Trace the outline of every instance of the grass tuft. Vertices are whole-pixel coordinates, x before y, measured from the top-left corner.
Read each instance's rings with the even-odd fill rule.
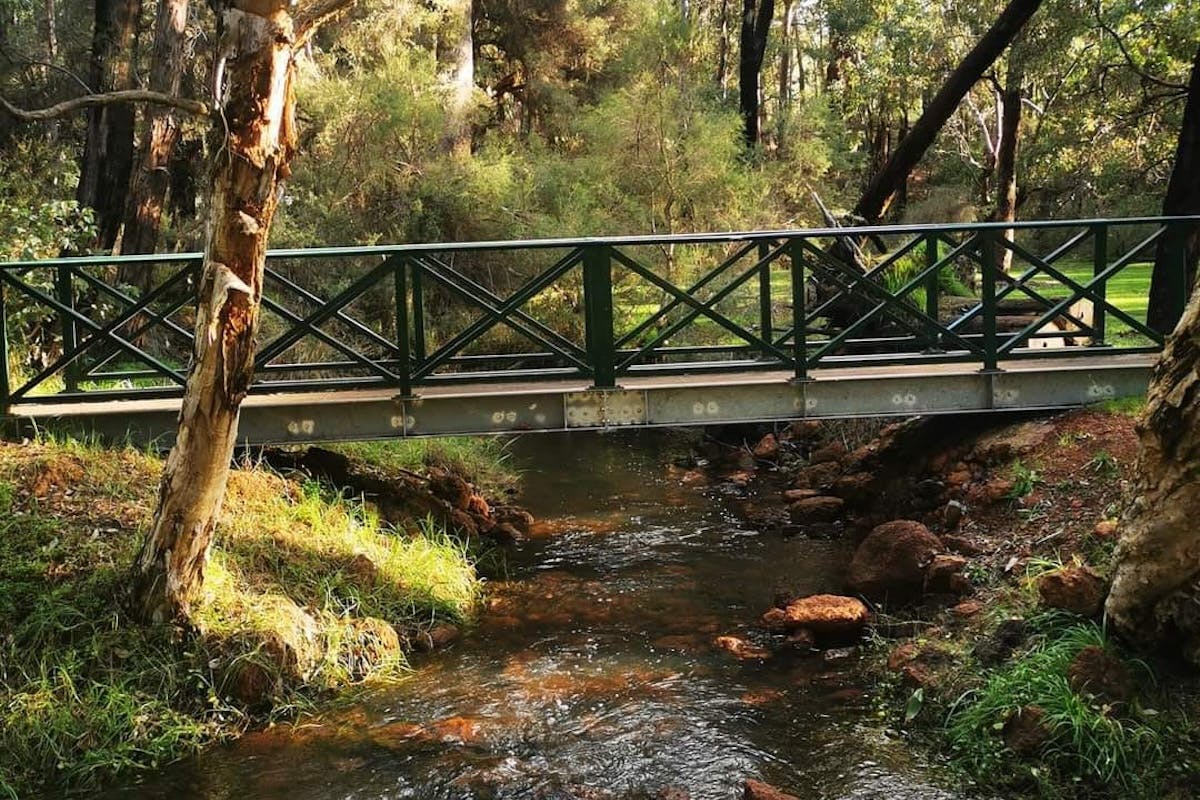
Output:
[[[1057,614],[1030,621],[1040,632],[1039,641],[1028,652],[992,673],[981,687],[965,693],[953,706],[947,724],[947,735],[955,763],[980,783],[1033,786],[1044,797],[1064,796],[1062,787],[1119,787],[1122,797],[1149,797],[1155,795],[1165,764],[1164,735],[1153,712],[1132,704],[1127,708],[1117,708],[1096,697],[1076,692],[1069,683],[1068,666],[1084,647],[1095,646],[1117,655],[1101,627]],[[1002,733],[1006,722],[1029,705],[1043,709],[1046,740],[1036,761],[1025,760],[1006,747]],[[1150,672],[1138,661],[1125,662],[1136,674],[1149,680]]]

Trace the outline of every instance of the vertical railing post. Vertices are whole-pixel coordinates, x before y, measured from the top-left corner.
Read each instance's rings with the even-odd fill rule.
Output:
[[[939,318],[940,286],[939,278],[940,270],[934,270],[928,277],[925,288],[925,315],[936,322]],[[932,269],[937,263],[939,259],[939,241],[936,234],[931,233],[926,238],[924,244],[925,266],[926,270]],[[927,345],[928,350],[932,352],[941,351],[941,337],[936,327],[927,322],[925,324],[928,330]]]
[[[11,366],[9,347],[6,298],[6,286],[0,281],[0,417],[8,414],[11,396],[10,373]]]
[[[411,265],[412,325],[413,330],[412,349],[412,356],[418,364],[423,364],[427,357],[425,324],[423,280],[423,266],[415,260],[406,260],[407,264]]]
[[[998,371],[996,276],[997,269],[995,232],[989,229],[981,229],[978,234],[980,238],[982,326],[984,355],[983,360],[983,371]]]
[[[759,318],[760,336],[766,343],[773,343],[772,298],[771,275],[771,265],[767,263],[760,263],[758,273],[759,287]],[[760,262],[766,259],[770,251],[770,242],[760,241],[757,247],[757,255]],[[761,357],[770,358],[769,354],[764,352]]]
[[[791,239],[787,246],[791,277],[793,340],[793,357],[794,373],[792,381],[797,383],[809,380],[807,356],[806,307],[806,286],[804,272],[804,257],[799,239]]]
[[[608,389],[616,387],[615,369],[616,355],[613,316],[612,263],[610,248],[606,245],[589,245],[584,247],[583,260],[583,283],[585,319],[585,343],[588,359],[593,371],[593,389]]]
[[[60,304],[69,309],[74,309],[74,298],[71,269],[69,265],[60,265],[56,271],[55,282],[57,299]],[[59,311],[60,316],[63,352],[70,352],[77,346],[77,325],[73,316],[66,311]],[[80,368],[78,358],[72,360],[64,367],[64,380],[66,392],[78,392],[80,381]]]
[[[397,372],[400,379],[400,395],[403,399],[412,397],[412,377],[408,301],[408,272],[411,263],[409,259],[401,257],[393,257],[395,321],[396,339],[399,363]]]
[[[1107,280],[1095,287],[1094,293],[1098,298],[1092,302],[1092,327],[1091,346],[1106,346],[1106,311],[1104,302],[1107,296]],[[1092,230],[1093,242],[1093,277],[1101,275],[1108,265],[1108,226],[1102,223],[1094,226]]]

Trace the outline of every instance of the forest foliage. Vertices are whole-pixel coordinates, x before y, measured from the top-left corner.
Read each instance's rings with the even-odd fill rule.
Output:
[[[792,0],[775,7],[761,77],[760,141],[747,150],[737,98],[738,29],[743,8],[726,0],[672,3],[655,0],[479,0],[470,8],[470,30],[463,30],[461,4],[452,0],[362,0],[351,13],[321,32],[300,65],[301,153],[272,237],[281,246],[776,228],[821,224],[814,193],[835,210],[848,209],[944,78],[1002,7],[995,2]],[[893,216],[899,221],[987,220],[997,207],[996,158],[1004,82],[1017,69],[1024,114],[1018,153],[1018,215],[1023,218],[1113,216],[1158,212],[1182,112],[1181,92],[1200,27],[1193,3],[1167,0],[1051,0],[956,114],[913,176]],[[0,116],[0,223],[5,257],[43,256],[96,248],[92,214],[75,199],[87,122],[80,115],[30,127]],[[0,95],[21,107],[38,107],[77,95],[89,80],[93,5],[7,0],[0,7]],[[202,238],[203,122],[186,120],[171,163],[162,250],[196,250]],[[194,2],[189,10],[183,93],[204,98],[211,84],[210,10]],[[151,25],[157,0],[143,2],[129,81],[136,87],[149,82]],[[472,91],[463,110],[454,103],[455,41],[470,34]],[[455,113],[467,115],[469,147],[446,146]]]

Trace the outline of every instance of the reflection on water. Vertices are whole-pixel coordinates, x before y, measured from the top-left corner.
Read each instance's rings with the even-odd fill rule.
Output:
[[[903,751],[869,724],[869,699],[847,674],[815,657],[740,663],[710,645],[714,635],[743,627],[771,603],[775,590],[837,591],[848,553],[842,543],[765,535],[741,527],[717,498],[678,481],[668,470],[671,440],[662,435],[606,436],[591,434],[527,436],[512,448],[526,479],[525,505],[542,521],[533,537],[512,553],[504,579],[493,582],[487,613],[473,632],[449,650],[429,657],[406,684],[369,697],[356,711],[320,725],[255,734],[125,791],[147,797],[224,798],[649,798],[672,786],[698,798],[733,798],[747,777],[761,778],[804,798],[950,798],[929,784]]]

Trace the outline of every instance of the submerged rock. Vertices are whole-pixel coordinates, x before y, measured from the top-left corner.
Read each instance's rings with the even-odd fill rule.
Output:
[[[841,498],[826,496],[814,496],[794,502],[789,508],[790,518],[795,522],[812,522],[816,523],[831,522],[837,519],[841,514],[845,504]]]
[[[849,586],[855,591],[873,600],[905,601],[919,598],[925,586],[926,572],[936,555],[943,550],[942,542],[921,523],[908,520],[897,520],[876,527],[857,549],[851,562],[848,575]]]
[[[799,800],[796,796],[788,794],[766,783],[751,779],[745,781],[743,796],[743,800]]]
[[[714,638],[714,645],[719,648],[725,650],[741,660],[764,660],[770,657],[770,652],[766,649],[738,636],[726,635]]]

